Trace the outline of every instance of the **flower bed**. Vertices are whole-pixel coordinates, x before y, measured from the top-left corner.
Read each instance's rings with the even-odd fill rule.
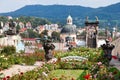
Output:
[[[86,58],[90,61],[97,61],[97,60],[101,54],[102,52],[102,50],[100,49],[94,49],[82,47],[80,48],[76,48],[69,52],[60,52],[54,55],[55,57],[60,58],[66,57],[69,56],[78,56]]]
[[[77,61],[71,60],[73,61],[60,61],[59,64],[56,65],[58,65],[60,69],[84,69],[82,70],[87,69],[91,66],[90,65],[89,63],[91,62],[88,61],[84,61],[86,60],[82,61]]]
[[[10,67],[15,64],[26,65],[35,65],[33,64],[37,61],[44,61],[44,53],[42,52],[40,53],[26,54],[17,54],[7,55],[9,56],[3,55],[5,54],[0,55],[0,70],[6,69]]]
[[[58,69],[58,64],[57,66],[58,62],[57,64],[49,63],[46,64],[41,68],[36,69],[25,73],[21,73],[21,72],[17,75],[16,75],[9,79],[10,80],[35,80],[39,79],[44,80],[76,80],[74,79],[81,80],[119,80],[120,78],[120,71],[115,68],[111,67],[108,67],[103,64],[100,62],[98,63],[93,65],[87,70],[81,69],[83,70],[79,69],[75,70],[71,69]],[[74,72],[74,75],[71,76],[72,73],[70,72]],[[69,71],[69,72],[67,75],[66,73]],[[8,76],[4,77],[7,78],[7,77]],[[64,73],[66,74],[63,74]],[[77,76],[74,76],[75,75]]]
[[[109,66],[105,64],[106,61],[105,60],[102,56],[102,54],[103,54],[101,49],[97,49],[83,48],[80,48],[76,49],[72,50],[74,51],[68,52],[55,54],[55,57],[58,57],[57,62],[49,63],[44,64],[42,67],[36,69],[25,73],[21,73],[21,72],[17,75],[14,76],[10,78],[6,76],[6,77],[3,78],[9,78],[9,80],[35,80],[39,79],[44,80],[73,80],[77,79],[78,80],[119,80],[120,78],[120,71],[115,68]],[[62,76],[58,77],[57,78],[56,73],[54,74],[52,74],[53,72],[61,70],[61,69],[73,71],[76,69],[77,70],[83,70],[83,72],[77,73],[77,76],[80,76],[78,77],[76,77],[67,75]],[[89,60],[81,60],[83,61],[76,60],[72,59],[74,60],[66,60],[62,61],[63,56],[64,57],[68,57],[66,56],[78,56],[87,58]],[[26,60],[28,57],[28,62],[29,60],[28,54],[27,56],[21,56],[23,57],[27,57]],[[33,54],[32,57],[34,57]],[[30,60],[32,60],[31,57]],[[20,61],[18,60],[17,60],[18,62]],[[63,77],[62,79],[60,78]],[[61,74],[62,75],[62,71]],[[38,58],[39,60],[39,57]],[[67,79],[64,79],[65,78]]]

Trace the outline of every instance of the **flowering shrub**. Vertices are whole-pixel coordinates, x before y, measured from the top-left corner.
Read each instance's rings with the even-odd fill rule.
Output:
[[[19,54],[19,53],[7,55],[5,54],[7,53],[3,54],[5,53],[0,54],[0,69],[4,69],[8,68],[12,65],[17,64],[21,64],[32,65],[37,61],[43,61],[44,59],[44,53],[42,52],[35,52],[37,53],[29,54]],[[6,51],[6,48],[5,49]]]
[[[8,60],[10,64],[13,64],[11,65],[16,64],[22,64],[23,62],[23,58],[18,55],[12,55],[10,56],[9,56]]]
[[[73,60],[69,61],[62,61],[58,63],[60,64],[58,64],[60,69],[89,69],[87,68],[91,65],[89,65],[89,61],[86,60],[82,61],[76,61]]]
[[[8,58],[4,55],[0,55],[0,69],[3,70],[1,69],[6,69],[12,65],[10,64],[9,63]]]
[[[16,52],[16,48],[13,46],[7,46],[3,47],[3,49],[1,51],[2,54],[9,55],[17,53]]]
[[[69,56],[61,58],[62,61],[68,61],[72,60],[81,61],[87,60],[88,59],[83,57],[77,56]]]
[[[44,53],[35,53],[31,54],[28,54],[21,57],[24,58],[23,63],[25,63],[27,65],[32,65],[37,61],[41,61],[42,60],[43,62],[44,58]]]
[[[93,79],[102,80],[119,80],[120,78],[120,71],[115,68],[106,66],[107,65],[100,63],[102,62],[99,62],[93,65],[92,66],[89,70]]]
[[[50,63],[46,62],[43,66],[34,70],[26,72],[26,73],[21,72],[18,74],[12,77],[8,77],[9,75],[4,77],[3,80],[9,78],[9,80],[75,80],[76,78],[65,75],[61,75],[59,78],[53,75],[54,76],[50,77],[51,75],[51,71],[58,69],[68,69],[72,70],[74,69],[83,70],[85,71],[81,74],[78,73],[79,77],[77,77],[77,80],[119,80],[120,78],[120,71],[119,71],[115,68],[108,66],[108,62],[104,59],[102,55],[102,50],[100,49],[81,48],[80,48],[78,48],[74,49],[72,50],[74,51],[61,53],[55,54],[54,55],[58,58],[57,62]],[[11,64],[19,64],[24,63],[30,65],[35,64],[33,63],[37,60],[44,60],[44,53],[39,53],[37,52],[34,54],[21,55],[7,56],[8,59],[4,59],[7,57],[0,57],[0,60],[5,62],[3,64],[9,63],[6,65]],[[63,57],[67,57],[65,56],[79,56],[85,58],[84,60],[66,60],[67,59],[62,60]],[[113,58],[114,58],[116,59],[117,58],[113,56]],[[106,63],[106,61],[107,62],[107,66]],[[0,66],[1,68],[1,64]],[[3,69],[3,66],[2,67]]]
[[[76,48],[69,52],[63,52],[65,53],[61,52],[60,52],[54,55],[55,57],[60,58],[66,57],[69,56],[78,56],[86,58],[90,61],[97,61],[97,60],[101,54],[102,50],[100,49],[94,49],[82,47],[78,48]]]
[[[9,80],[39,80],[37,79],[44,80],[49,80],[46,78],[48,75],[49,70],[48,67],[47,68],[45,64],[42,68],[37,68],[31,71],[29,71],[25,73],[21,72],[18,74],[10,78]]]

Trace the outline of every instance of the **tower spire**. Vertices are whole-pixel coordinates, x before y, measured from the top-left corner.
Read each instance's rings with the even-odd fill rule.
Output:
[[[69,15],[67,19],[67,24],[72,25],[73,24],[72,21],[72,17]]]

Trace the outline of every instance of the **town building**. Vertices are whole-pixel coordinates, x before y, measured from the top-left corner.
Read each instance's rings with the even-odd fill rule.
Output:
[[[21,39],[20,35],[16,33],[16,22],[14,22],[11,18],[10,21],[5,23],[4,25],[2,24],[0,25],[1,27],[1,29],[0,29],[2,37],[0,37],[0,46],[10,46],[19,47],[19,43],[21,43]],[[19,52],[20,49],[21,51],[20,47],[19,50],[15,49]],[[22,50],[24,50],[23,48]]]
[[[26,25],[27,30],[28,29],[32,29],[32,25],[31,22],[27,22]]]
[[[38,43],[37,40],[39,39],[35,38],[23,38],[22,41],[24,44],[25,50],[24,48],[25,53],[34,53],[35,51],[35,49],[42,49],[42,44]]]
[[[21,27],[19,28],[24,28],[25,26],[23,22],[19,22],[19,24],[17,24]]]

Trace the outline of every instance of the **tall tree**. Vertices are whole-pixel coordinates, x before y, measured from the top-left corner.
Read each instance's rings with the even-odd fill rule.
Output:
[[[55,31],[53,31],[51,35],[52,35],[52,39],[55,39],[53,40],[58,41],[60,38],[60,33]]]
[[[22,37],[23,38],[38,38],[39,36],[40,35],[32,30],[33,29],[29,29],[25,32],[20,34]]]
[[[48,30],[43,30],[45,31],[41,32],[40,37],[41,39],[44,38],[45,35],[48,36]]]

